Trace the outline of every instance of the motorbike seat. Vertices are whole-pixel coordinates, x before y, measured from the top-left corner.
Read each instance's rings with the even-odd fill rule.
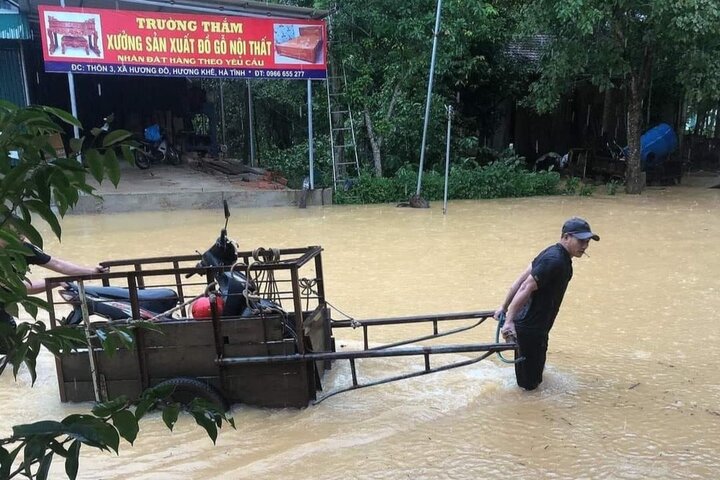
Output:
[[[101,287],[87,286],[85,289],[87,293],[91,295],[120,300],[130,300],[129,289],[120,287]],[[166,288],[152,288],[148,289],[138,289],[138,301],[148,301],[171,300],[169,299],[177,300],[177,295],[174,290]]]

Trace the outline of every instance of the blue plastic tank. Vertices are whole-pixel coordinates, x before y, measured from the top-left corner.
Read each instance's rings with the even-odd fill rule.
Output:
[[[676,150],[678,144],[678,140],[674,129],[668,124],[662,123],[647,131],[641,138],[641,165],[643,170],[660,166],[667,158],[670,154]]]

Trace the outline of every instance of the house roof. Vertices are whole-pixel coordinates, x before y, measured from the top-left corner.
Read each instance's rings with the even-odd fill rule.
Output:
[[[508,44],[505,50],[506,54],[517,60],[523,61],[527,61],[535,65],[539,63],[542,56],[552,39],[550,35],[532,35],[520,38],[513,41]]]
[[[274,17],[298,19],[322,19],[328,16],[331,12],[326,10],[285,5],[264,1],[242,0],[65,0],[65,7],[105,8],[176,13],[206,13],[219,15],[255,17]],[[42,5],[60,5],[60,0],[10,0],[10,2],[17,5],[21,11],[27,14],[31,21],[37,21],[37,6]]]

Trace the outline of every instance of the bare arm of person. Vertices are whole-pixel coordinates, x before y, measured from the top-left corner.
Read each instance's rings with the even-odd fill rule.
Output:
[[[519,289],[525,280],[530,276],[532,269],[532,265],[529,265],[527,269],[519,276],[511,286],[502,305],[496,310],[494,317],[495,319],[499,320],[500,314],[506,313],[513,299],[517,293]]]
[[[517,313],[522,310],[530,299],[532,295],[538,288],[537,282],[532,275],[528,275],[522,283],[513,298],[508,308],[504,325],[501,332],[504,337],[515,336],[515,326],[514,324]]]
[[[109,268],[98,265],[91,267],[81,266],[58,258],[52,257],[48,262],[42,265],[42,267],[65,275],[83,275],[107,272]],[[30,294],[34,294],[42,292],[46,289],[46,283],[44,279],[39,280],[26,281],[27,291]]]
[[[92,267],[82,266],[52,256],[51,260],[42,266],[53,271],[66,275],[82,275],[100,273],[108,271],[107,267],[105,267],[98,265]]]

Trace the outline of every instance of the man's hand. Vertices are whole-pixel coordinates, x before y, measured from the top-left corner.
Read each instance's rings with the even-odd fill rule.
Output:
[[[108,273],[110,270],[110,268],[106,266],[98,265],[95,268],[94,266],[95,273]]]
[[[516,333],[514,323],[506,321],[504,325],[501,330],[501,333],[506,342],[516,342]]]
[[[502,306],[495,311],[494,318],[501,323],[501,330],[500,332],[506,342],[516,342],[516,334],[514,325],[514,321],[508,321],[506,317],[506,310],[504,306]]]

